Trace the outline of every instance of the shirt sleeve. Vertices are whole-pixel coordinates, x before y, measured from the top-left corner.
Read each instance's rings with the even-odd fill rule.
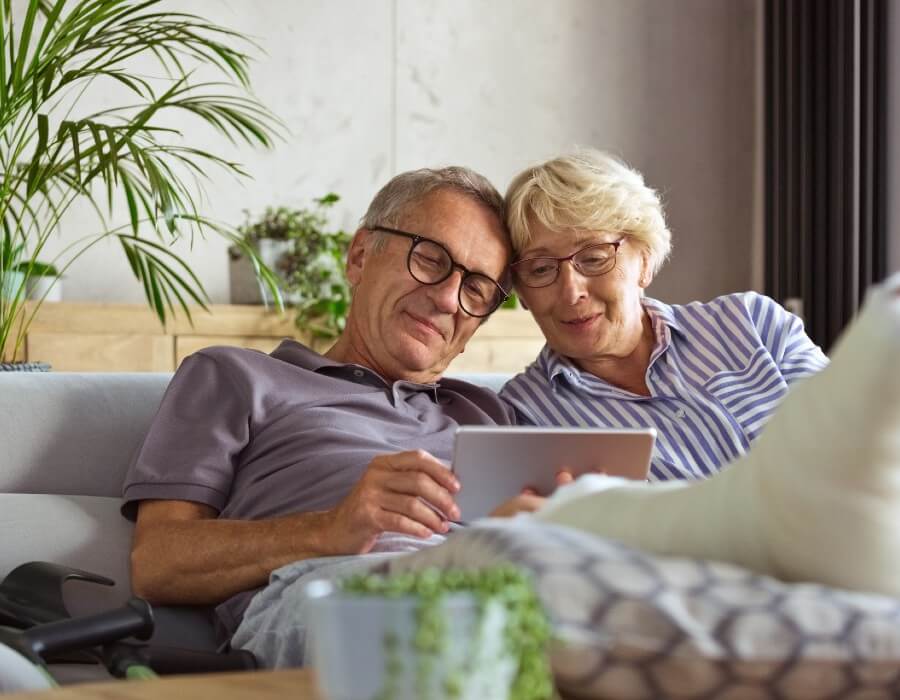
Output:
[[[124,505],[121,510],[125,516],[134,519],[139,501],[148,499],[183,500],[201,503],[222,511],[231,489],[239,454],[250,441],[250,401],[225,364],[213,356],[197,353],[184,360],[167,389],[158,412],[143,443],[129,469],[123,488]]]
[[[806,333],[802,319],[791,313],[771,298],[757,294],[748,295],[748,301],[758,332],[781,372],[786,382],[790,384],[796,380],[815,374],[828,365],[828,358]]]

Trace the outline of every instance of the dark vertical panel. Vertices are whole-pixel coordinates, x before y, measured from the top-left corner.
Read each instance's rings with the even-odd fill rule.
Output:
[[[764,284],[769,293],[778,299],[782,296],[778,276],[783,266],[780,256],[777,217],[777,212],[780,207],[779,170],[777,164],[780,159],[780,152],[777,146],[780,133],[776,126],[778,122],[777,113],[780,105],[778,72],[775,67],[781,64],[780,51],[781,45],[778,34],[780,23],[780,4],[774,0],[766,0],[764,11],[764,92],[765,96],[764,115],[764,174],[766,193],[764,200]]]
[[[809,286],[804,295],[805,306],[810,323],[809,332],[818,343],[823,334],[826,317],[826,300],[817,294],[817,280],[828,279],[828,248],[827,243],[829,216],[828,184],[832,170],[833,160],[827,137],[829,124],[829,91],[827,87],[827,77],[832,55],[828,21],[830,13],[829,1],[808,3],[806,20],[812,22],[811,28],[815,49],[806,69],[811,72],[813,83],[813,108],[814,120],[812,126],[814,150],[817,156],[817,167],[809,184],[813,189],[814,212],[814,226],[811,232],[810,247],[807,252],[810,262]],[[789,231],[784,235],[792,235]]]
[[[828,348],[859,307],[864,289],[886,275],[885,186],[885,79],[886,61],[885,0],[767,0],[765,7],[766,85],[765,126],[766,130],[765,275],[767,293],[782,301],[789,297],[801,297],[810,334],[820,344]]]
[[[798,240],[798,246],[802,253],[796,270],[797,284],[793,296],[803,299],[809,298],[809,287],[811,283],[809,252],[811,243],[810,238],[812,234],[812,175],[815,165],[815,153],[812,147],[813,132],[812,127],[812,100],[814,83],[810,78],[808,67],[811,42],[809,12],[798,23],[797,46],[797,59],[789,69],[796,73],[799,109],[796,135],[798,156],[800,163],[796,184],[799,214],[794,234]]]

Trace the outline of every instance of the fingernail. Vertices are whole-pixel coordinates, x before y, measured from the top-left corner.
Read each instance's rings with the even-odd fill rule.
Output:
[[[453,488],[455,492],[457,492],[461,489],[461,485],[459,481],[455,480],[453,483]]]
[[[458,520],[460,516],[460,511],[458,507],[456,506],[452,506],[450,510],[450,514],[451,516],[454,520]]]
[[[441,532],[445,534],[449,531],[449,524],[447,521],[443,521],[441,524],[440,528]]]

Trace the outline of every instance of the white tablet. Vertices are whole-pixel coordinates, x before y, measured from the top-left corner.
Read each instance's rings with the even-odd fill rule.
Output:
[[[565,467],[576,476],[586,473],[597,472],[639,480],[647,479],[656,433],[654,429],[623,429],[462,426],[456,432],[452,468],[462,487],[456,498],[463,522],[486,516],[496,507],[530,487],[542,494],[552,493],[556,486],[556,474]]]

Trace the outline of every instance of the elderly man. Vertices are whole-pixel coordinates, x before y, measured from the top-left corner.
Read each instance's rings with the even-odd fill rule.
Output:
[[[224,639],[234,634],[253,595],[268,583],[271,572],[292,562],[344,555],[405,551],[440,542],[459,513],[453,497],[460,487],[447,467],[457,424],[508,424],[512,412],[491,392],[441,375],[480,325],[506,298],[505,276],[510,254],[501,196],[482,176],[463,168],[412,171],[395,177],[375,196],[350,247],[346,268],[354,295],[345,332],[324,356],[286,339],[271,355],[228,347],[204,349],[184,361],[173,379],[147,437],[125,480],[123,513],[137,519],[131,560],[134,591],[154,602],[169,604],[215,604]],[[264,660],[273,665],[285,651],[279,650]]]

